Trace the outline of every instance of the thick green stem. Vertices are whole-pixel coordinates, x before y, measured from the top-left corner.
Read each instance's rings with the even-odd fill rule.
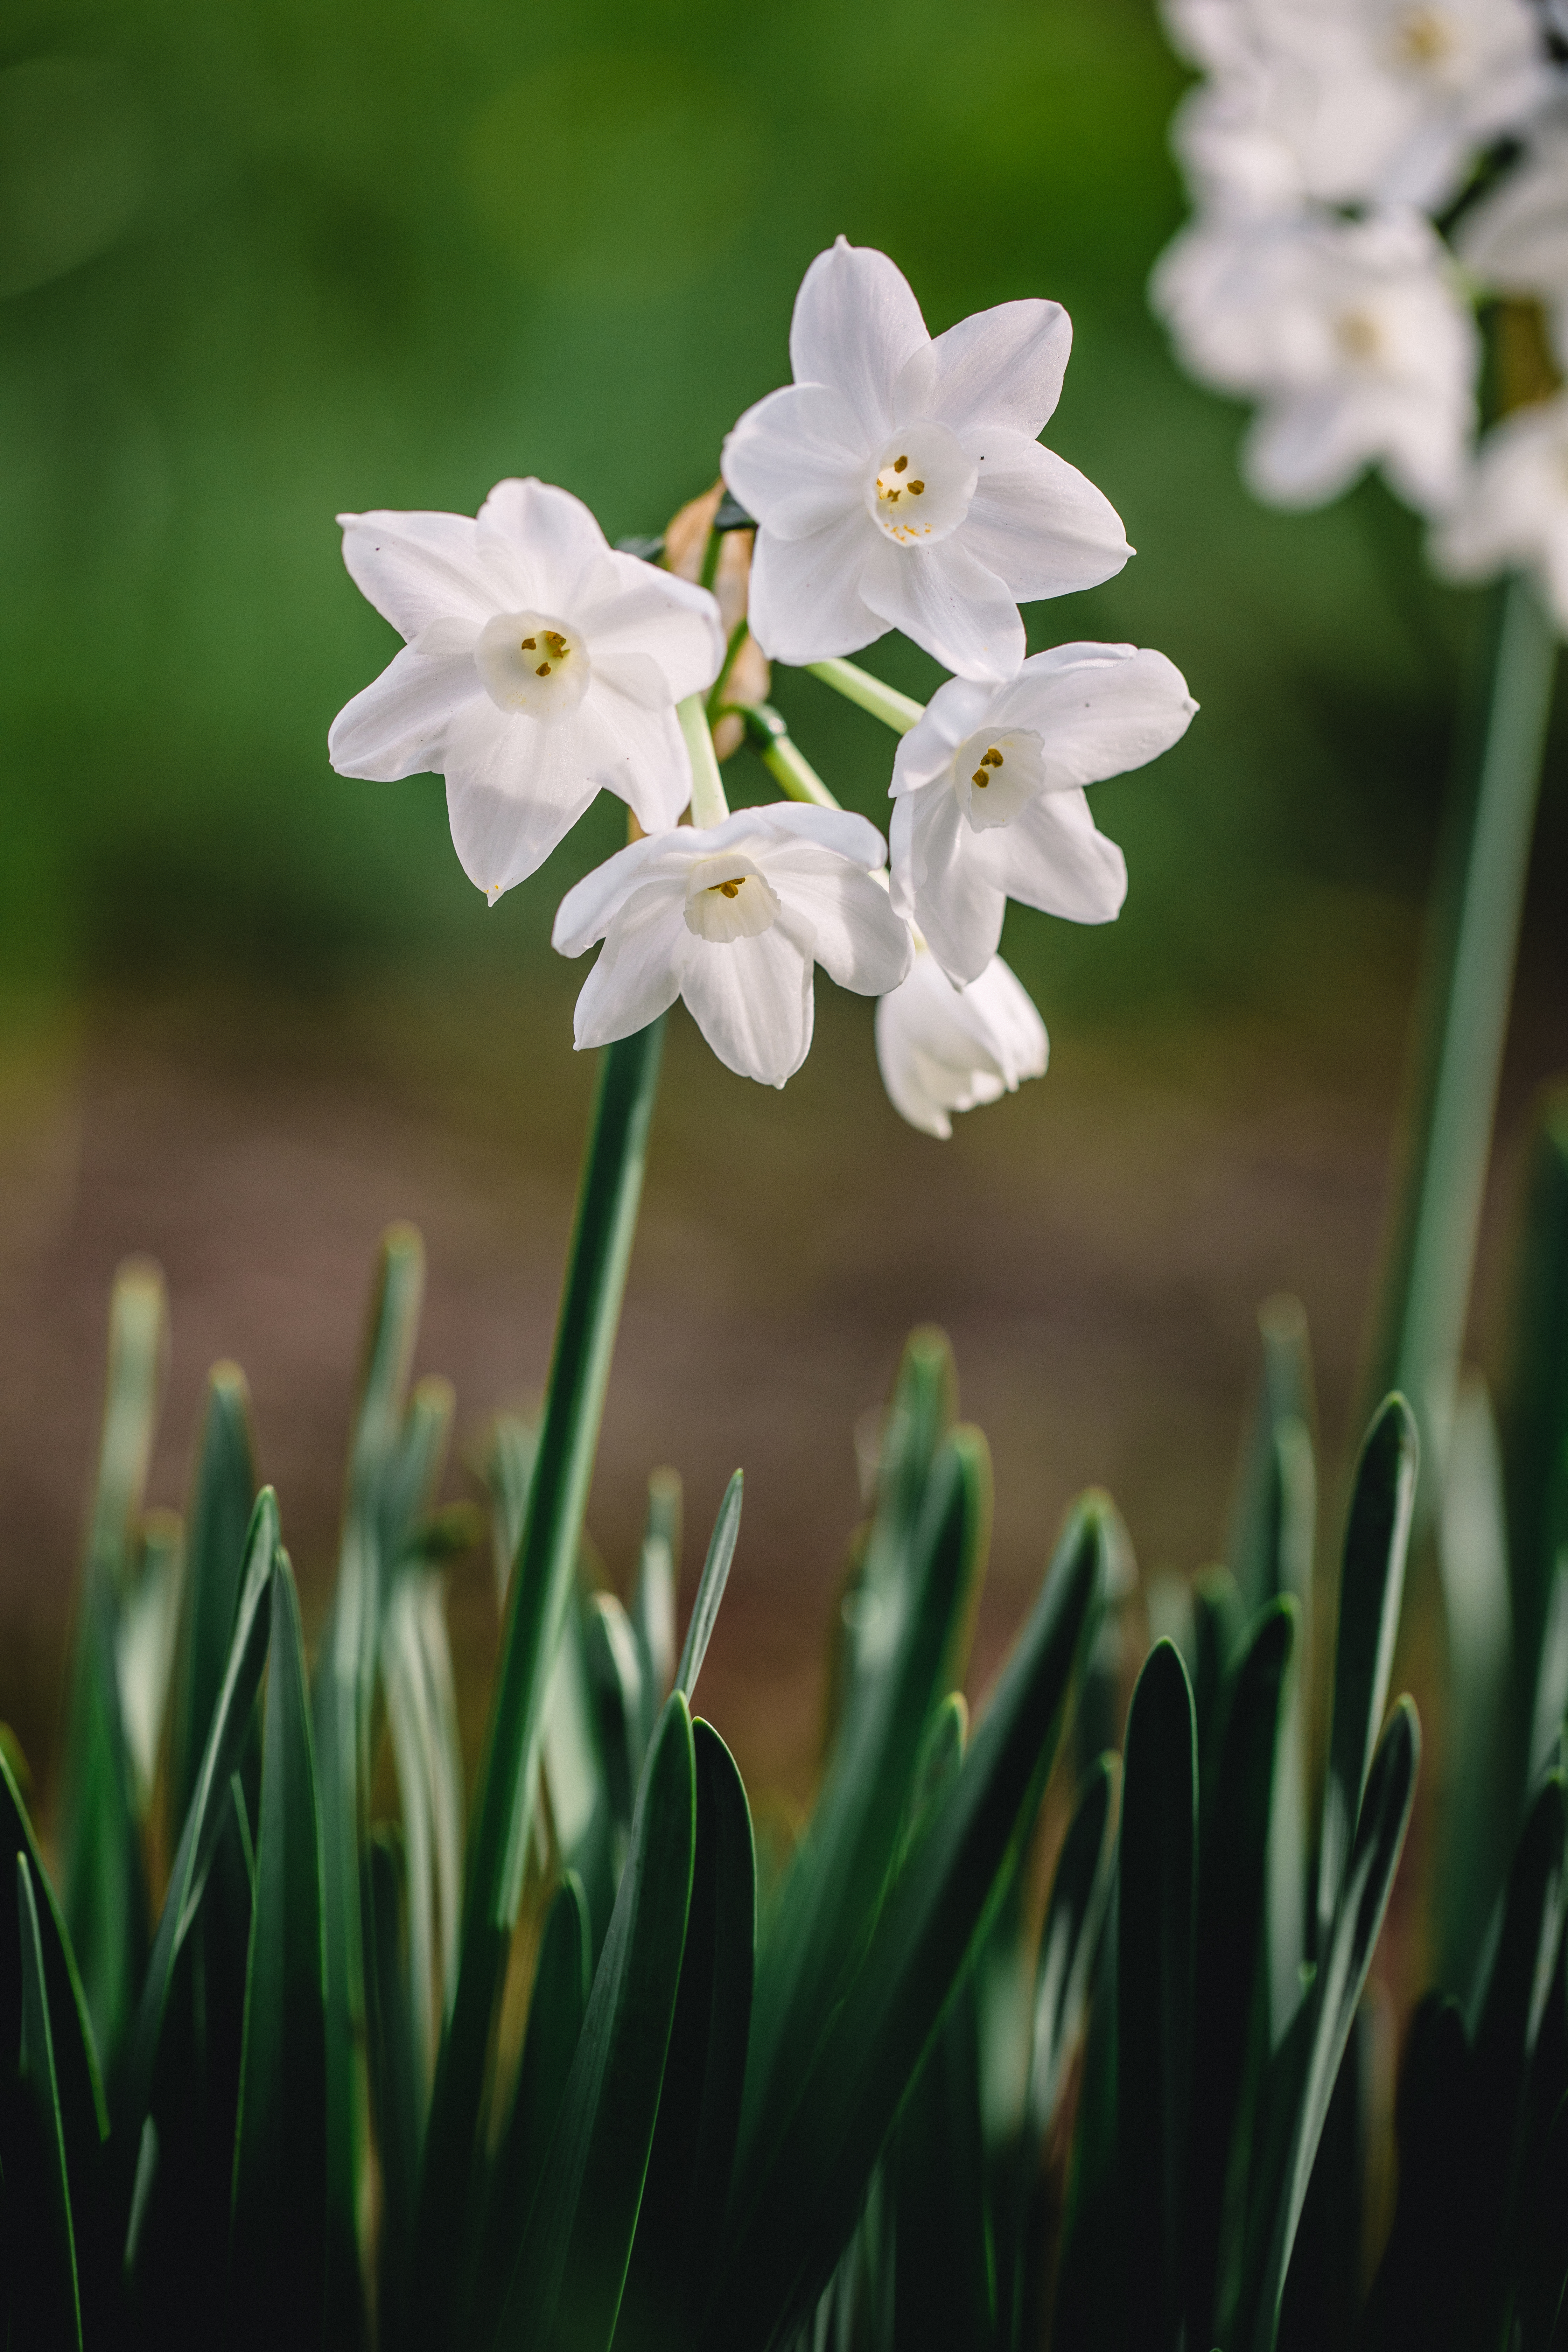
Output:
[[[698,694],[682,700],[676,709],[693,773],[690,810],[693,827],[702,830],[721,823],[730,814],[703,697]]]
[[[454,2315],[451,2283],[460,2262],[493,2014],[516,1921],[533,1816],[547,1690],[570,1597],[639,1202],[663,1035],[663,1019],[605,1049],[583,1175],[538,1448],[514,1570],[469,1845],[462,1953],[452,2012],[438,2066],[425,2149],[410,2343],[438,2345]]]
[[[925,707],[846,659],[837,657],[805,665],[810,674],[900,733],[908,732],[923,716]]]
[[[1422,1436],[1424,1506],[1435,1500],[1450,1424],[1484,1191],[1556,653],[1552,626],[1530,583],[1514,576],[1498,591],[1486,707],[1456,771],[1429,934],[1406,1162],[1384,1284],[1383,1313],[1373,1363],[1373,1399],[1397,1386],[1415,1408]]]
[[[839,809],[839,803],[791,739],[784,719],[770,704],[729,706],[744,722],[752,746],[788,798],[831,809]]]

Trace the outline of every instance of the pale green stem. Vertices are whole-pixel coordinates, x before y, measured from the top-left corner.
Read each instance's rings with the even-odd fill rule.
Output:
[[[810,674],[900,734],[910,730],[924,715],[925,706],[889,686],[850,661],[837,657],[805,665]]]
[[[1396,1386],[1407,1395],[1422,1433],[1424,1505],[1435,1501],[1451,1422],[1487,1171],[1556,655],[1553,629],[1531,583],[1516,575],[1499,590],[1485,719],[1457,772],[1429,938],[1408,1150],[1373,1366],[1374,1396]]]
[[[687,698],[678,705],[678,716],[689,754],[692,774],[691,817],[694,827],[702,831],[723,822],[730,814],[702,695],[699,694]]]
[[[784,719],[770,704],[735,705],[728,707],[744,720],[751,744],[788,798],[837,811],[841,805],[790,737]]]

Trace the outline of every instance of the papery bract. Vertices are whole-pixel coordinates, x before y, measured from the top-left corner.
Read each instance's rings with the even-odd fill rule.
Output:
[[[1514,413],[1495,427],[1484,440],[1462,499],[1432,535],[1430,550],[1436,568],[1455,580],[1481,580],[1516,567],[1535,574],[1560,631],[1568,634],[1568,393]]]
[[[796,299],[790,344],[795,382],[746,411],[724,443],[723,478],[759,523],[751,584],[751,627],[770,656],[796,664],[854,652],[897,626],[960,676],[999,679],[1016,669],[1026,649],[1018,603],[1089,587],[1118,572],[1131,553],[1116,514],[1099,489],[1037,439],[1058,401],[1072,336],[1067,313],[1054,301],[1015,301],[969,318],[932,341],[908,283],[886,255],[839,242],[812,263]]]
[[[782,803],[740,811],[712,828],[671,830],[624,848],[569,892],[558,910],[552,940],[560,952],[575,957],[599,939],[605,946],[578,998],[574,1034],[580,1049],[611,1042],[645,1026],[681,996],[719,1058],[736,1073],[780,1087],[806,1057],[814,1025],[813,965],[819,961],[837,983],[862,994],[884,995],[902,981],[913,953],[909,930],[874,875],[885,859],[883,836],[866,819],[846,812]]]
[[[895,761],[891,835],[893,903],[920,929],[942,969],[956,982],[976,982],[997,950],[1007,898],[1079,922],[1112,920],[1126,896],[1126,871],[1121,850],[1096,829],[1083,786],[1152,761],[1181,737],[1196,708],[1177,668],[1161,653],[1129,646],[1071,644],[1032,656],[1000,688],[955,678],[937,691],[921,721],[900,740]]]
[[[491,899],[535,871],[603,787],[621,796],[648,830],[674,824],[690,795],[690,771],[674,706],[714,680],[725,646],[717,604],[706,592],[609,547],[589,509],[569,493],[529,478],[498,484],[475,519],[437,512],[342,515],[344,562],[363,593],[408,641],[384,672],[338,714],[328,740],[339,773],[391,781],[429,769],[445,774],[453,840],[467,874]]]
[[[1379,465],[1397,493],[1422,511],[1437,511],[1458,492],[1475,423],[1479,339],[1441,240],[1420,215],[1400,210],[1350,222],[1309,214],[1259,221],[1194,225],[1180,235],[1157,264],[1150,292],[1191,372],[1222,389],[1253,397],[1262,405],[1244,453],[1244,470],[1256,495],[1280,507],[1310,507],[1337,497],[1369,466]]]
[[[906,980],[878,1003],[875,1024],[876,1050],[884,1085],[894,1107],[910,1124],[941,1139],[951,1138],[951,1115],[994,1101],[1026,1079],[1044,1076],[1049,1055],[1046,1027],[1026,990],[1000,957],[994,957],[973,982],[961,988],[951,982],[923,942],[917,940],[914,962]]]

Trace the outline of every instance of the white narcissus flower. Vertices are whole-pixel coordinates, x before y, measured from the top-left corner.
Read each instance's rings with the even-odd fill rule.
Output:
[[[342,516],[344,560],[356,585],[408,641],[380,677],[340,711],[328,738],[331,763],[342,774],[391,781],[428,770],[445,774],[452,838],[466,872],[491,900],[536,870],[604,787],[625,799],[647,831],[674,825],[691,794],[690,769],[674,706],[713,682],[724,655],[724,634],[713,597],[637,558],[612,551],[589,509],[569,493],[531,478],[500,483],[474,519],[432,511]]]
[[[885,859],[883,836],[862,816],[810,805],[783,803],[739,811],[713,827],[668,830],[618,852],[567,894],[557,913],[552,942],[563,955],[579,956],[596,940],[605,944],[578,998],[574,1034],[579,1050],[611,1042],[646,1026],[681,996],[718,1057],[735,1073],[780,1087],[804,1061],[813,1034],[813,961],[820,962],[837,983],[862,994],[885,995],[903,980],[913,951],[909,931],[875,874]]]
[[[1156,265],[1150,292],[1191,372],[1221,389],[1251,396],[1262,404],[1243,455],[1243,471],[1258,497],[1282,507],[1305,508],[1334,499],[1369,466],[1380,465],[1394,491],[1421,511],[1438,511],[1456,496],[1463,479],[1475,423],[1479,341],[1472,315],[1456,286],[1447,249],[1426,219],[1411,212],[1389,212],[1352,222],[1308,215],[1245,224],[1195,225],[1180,235]]]
[[[1482,444],[1464,498],[1434,533],[1430,550],[1436,568],[1452,579],[1467,581],[1484,579],[1516,567],[1535,574],[1559,630],[1568,635],[1568,393],[1549,401],[1514,412],[1494,428]]]
[[[922,718],[900,741],[890,791],[896,801],[891,828],[893,903],[924,936],[937,961],[956,983],[975,982],[995,954],[1008,898],[1052,914],[1091,924],[1114,919],[1126,893],[1122,854],[1094,825],[1083,786],[1153,760],[1182,736],[1197,707],[1176,667],[1159,652],[1118,645],[1071,644],[1033,656],[1000,688],[954,678],[937,691]]]
[[[1018,603],[1089,587],[1118,572],[1131,553],[1118,517],[1099,489],[1037,439],[1057,405],[1072,339],[1068,314],[1054,301],[1015,301],[969,318],[933,341],[905,278],[885,254],[839,241],[812,262],[796,299],[789,344],[795,382],[748,409],[723,444],[723,478],[759,523],[751,583],[751,627],[770,657],[798,664],[854,652],[897,626],[960,676],[998,679],[1016,671],[1026,648]]]
[[[900,986],[879,1001],[875,1020],[876,1052],[885,1087],[895,1108],[909,1124],[943,1140],[952,1137],[951,1114],[992,1102],[1026,1079],[1045,1075],[1049,1055],[1046,1027],[1026,992],[1000,957],[994,957],[974,982],[961,989],[947,978],[924,943],[917,940],[914,964]]]
[[[1464,264],[1488,289],[1506,295],[1539,298],[1560,313],[1568,304],[1568,110],[1560,110],[1540,122],[1519,160],[1490,193],[1464,215],[1456,233],[1456,247]]]
[[[1275,140],[1293,157],[1304,195],[1327,204],[1406,203],[1436,209],[1458,190],[1478,148],[1502,133],[1521,129],[1551,96],[1554,86],[1536,10],[1525,0],[1166,0],[1173,37],[1216,78],[1209,90],[1194,96],[1184,122],[1183,145],[1216,162],[1246,114],[1258,138]]]

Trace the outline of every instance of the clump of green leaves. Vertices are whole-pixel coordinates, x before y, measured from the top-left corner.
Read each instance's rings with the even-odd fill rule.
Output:
[[[1266,1317],[1268,1376],[1244,1474],[1230,1559],[1195,1584],[1189,1639],[1156,1643],[1136,1680],[1121,1757],[1105,1752],[1130,1578],[1127,1537],[1102,1496],[1078,1505],[973,1733],[961,1693],[990,1518],[984,1440],[959,1423],[946,1343],[918,1332],[899,1371],[833,1634],[825,1764],[810,1819],[761,1888],[748,1798],[728,1748],[692,1701],[742,1524],[739,1476],[724,1499],[679,1650],[679,1486],[659,1473],[625,1603],[583,1556],[584,1419],[597,1374],[594,1266],[614,1262],[626,1204],[589,1181],[544,1421],[495,1425],[488,1462],[504,1644],[468,1832],[443,1564],[476,1538],[473,1513],[438,1506],[453,1402],[443,1382],[408,1383],[423,1276],[416,1236],[386,1238],[353,1426],[336,1590],[310,1664],[274,1495],[258,1487],[242,1378],[224,1366],[210,1380],[184,1524],[142,1509],[164,1348],[163,1291],[150,1268],[126,1268],[114,1296],[107,1410],[79,1616],[54,1875],[0,1747],[0,2249],[13,2346],[547,2347],[564,2352],[916,2352],[931,2347],[1453,2347],[1556,2344],[1568,2329],[1568,2000],[1563,1979],[1568,1377],[1568,1133],[1547,1128],[1526,1240],[1521,1350],[1490,1503],[1507,1527],[1476,1567],[1477,1494],[1444,1523],[1445,1574],[1513,1576],[1506,1673],[1479,1675],[1455,1643],[1455,1752],[1490,1759],[1453,1947],[1479,1958],[1417,2011],[1402,2071],[1398,2200],[1367,2293],[1364,1987],[1411,1819],[1420,1742],[1411,1701],[1388,1702],[1416,1472],[1415,1424],[1396,1396],[1373,1419],[1343,1531],[1326,1739],[1315,1741],[1308,1663],[1315,1507],[1310,1378],[1299,1317]]]

